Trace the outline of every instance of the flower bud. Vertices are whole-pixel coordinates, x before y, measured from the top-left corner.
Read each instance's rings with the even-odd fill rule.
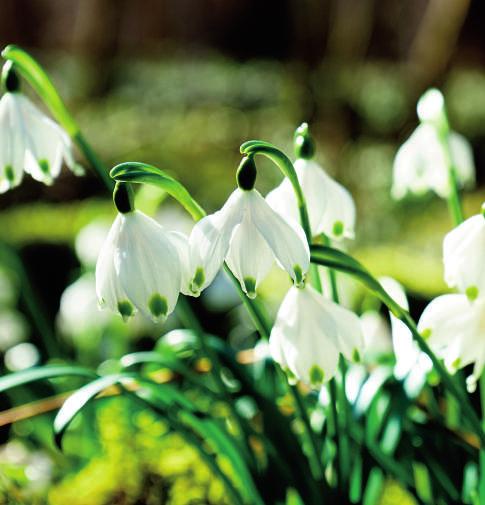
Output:
[[[302,123],[296,130],[294,136],[294,148],[295,154],[298,159],[310,159],[314,157],[315,151],[315,144],[313,138],[310,133],[309,128],[307,123]]]
[[[256,181],[257,171],[255,163],[253,156],[247,156],[242,159],[240,164],[237,170],[236,176],[238,187],[243,190],[252,190]]]

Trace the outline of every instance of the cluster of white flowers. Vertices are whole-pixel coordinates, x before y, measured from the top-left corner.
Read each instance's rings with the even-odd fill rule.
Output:
[[[152,219],[135,209],[126,186],[119,184],[114,194],[119,212],[100,254],[96,270],[97,294],[100,304],[118,312],[126,319],[137,309],[155,320],[164,320],[174,309],[179,293],[197,297],[211,283],[225,261],[247,296],[254,299],[260,283],[275,262],[289,274],[294,284],[283,301],[270,337],[270,347],[274,358],[287,372],[317,387],[335,375],[340,353],[349,359],[357,359],[362,351],[363,341],[359,317],[324,297],[304,281],[310,264],[309,246],[304,231],[295,218],[298,210],[291,188],[286,180],[265,198],[254,188],[256,169],[253,157],[245,157],[237,172],[238,187],[220,210],[203,218],[196,223],[189,237],[181,233],[166,230]],[[296,171],[306,197],[313,234],[317,235],[323,232],[336,239],[354,236],[355,208],[350,194],[313,161],[300,159],[296,163]]]
[[[50,185],[60,172],[63,161],[75,174],[83,174],[82,168],[75,162],[72,151],[72,144],[69,136],[60,126],[45,115],[25,96],[20,93],[18,77],[10,66],[5,67],[2,81],[6,90],[0,101],[0,176],[0,194],[21,184],[25,172],[31,175],[34,179]]]
[[[483,370],[485,363],[485,267],[483,260],[485,253],[485,216],[483,212],[468,219],[446,235],[443,245],[443,255],[445,280],[449,286],[459,290],[460,294],[447,294],[436,298],[425,309],[419,321],[418,328],[436,354],[444,359],[445,364],[451,372],[474,363],[474,370],[467,380],[467,386],[470,391],[474,390]]]

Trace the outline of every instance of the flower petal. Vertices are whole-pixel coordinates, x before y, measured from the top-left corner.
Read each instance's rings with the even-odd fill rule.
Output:
[[[242,290],[251,298],[256,297],[256,290],[260,282],[268,273],[274,262],[274,258],[271,250],[262,236],[252,223],[249,212],[245,212],[242,221],[235,229],[231,239],[229,251],[226,259],[229,267],[240,283]]]
[[[237,188],[231,195],[221,210],[205,217],[196,223],[189,238],[190,259],[192,272],[190,290],[192,295],[196,296],[211,283],[221,267],[229,248],[231,236],[235,227],[242,220],[243,203],[241,199],[243,192]]]
[[[178,259],[177,251],[170,241],[162,227],[152,219],[137,210],[130,213],[122,215],[118,243],[115,252],[115,267],[118,274],[123,288],[132,302],[142,313],[156,321],[164,319],[174,310],[181,284],[180,263]]]
[[[192,273],[190,261],[189,246],[189,239],[184,233],[176,231],[167,231],[167,237],[171,242],[177,251],[181,269],[181,286],[180,291],[186,295],[192,295],[189,287],[191,279]]]
[[[308,244],[304,233],[301,227],[296,223],[289,223],[273,210],[263,198],[257,190],[246,191],[244,196],[247,201],[247,208],[250,209],[252,222],[269,246],[278,262],[290,275],[296,284],[300,284],[309,267],[310,260]]]

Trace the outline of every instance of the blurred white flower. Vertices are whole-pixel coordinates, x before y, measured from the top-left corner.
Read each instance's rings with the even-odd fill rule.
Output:
[[[354,238],[356,213],[354,201],[350,193],[340,184],[330,177],[320,165],[313,160],[299,159],[293,163],[306,200],[312,234],[315,236],[323,233],[336,240],[340,240],[344,238]],[[299,222],[299,213],[296,199],[293,188],[288,178],[284,178],[281,184],[266,195],[266,200],[273,209],[289,221]]]
[[[104,219],[97,219],[82,228],[76,236],[75,245],[75,250],[78,257],[82,264],[88,267],[91,267],[95,265],[98,257],[110,228],[109,222]]]
[[[481,214],[471,217],[451,231],[444,237],[443,248],[444,274],[445,280],[450,287],[455,287],[467,295],[470,299],[474,299],[485,294],[485,216]]]
[[[392,351],[392,338],[390,329],[388,324],[384,317],[377,311],[373,310],[369,310],[361,314],[360,318],[365,346],[364,360],[372,361],[380,356],[388,354]]]
[[[471,302],[465,294],[448,294],[436,298],[426,307],[418,323],[418,329],[435,353],[444,360],[445,365],[451,373],[474,362],[473,372],[467,379],[467,388],[471,393],[475,390],[476,384],[482,373],[485,362],[485,298],[479,298]]]
[[[327,299],[307,284],[304,288],[291,287],[280,306],[270,337],[269,343],[272,357],[288,374],[314,387],[319,387],[325,382],[331,379],[336,374],[340,353],[349,360],[359,361],[364,347],[362,332],[359,318],[352,312]]]
[[[432,370],[432,363],[429,357],[425,353],[421,351],[418,345],[413,338],[412,334],[408,327],[391,313],[390,314],[392,332],[392,341],[396,362],[394,369],[394,374],[397,379],[405,381],[405,389],[411,396],[415,396],[422,388],[426,380],[427,374]],[[407,310],[409,309],[407,298],[403,287],[395,280],[388,277],[380,279],[381,284],[387,293],[403,308]]]
[[[22,314],[13,310],[4,310],[0,312],[0,352],[4,352],[11,347],[25,339],[27,335],[27,324]]]
[[[71,140],[65,131],[56,123],[50,119],[31,103],[29,99],[17,91],[13,92],[6,92],[0,100],[0,194],[20,184],[24,171],[30,174],[33,178],[46,184],[52,184],[53,180],[59,175],[63,160],[69,168],[77,174],[81,173],[81,168],[74,160]]]
[[[7,350],[4,357],[5,367],[10,371],[14,372],[29,368],[39,363],[40,355],[37,349],[33,344],[24,342],[16,345]]]
[[[439,140],[437,131],[434,125],[427,123],[423,123],[416,128],[409,138],[399,149],[394,160],[392,196],[398,200],[410,193],[421,195],[430,190],[445,198],[449,195],[450,189],[447,157]],[[449,145],[452,161],[456,174],[457,182],[460,187],[472,187],[475,182],[475,168],[471,146],[463,136],[454,132],[449,132]]]
[[[71,337],[84,334],[95,327],[102,326],[108,323],[111,316],[107,313],[98,311],[98,305],[95,288],[95,277],[93,273],[86,273],[66,288],[61,297],[57,323],[62,333]]]
[[[196,296],[211,283],[225,260],[233,273],[239,281],[242,289],[250,297],[254,297],[259,283],[266,275],[275,261],[289,273],[295,283],[301,284],[309,267],[309,249],[303,230],[295,223],[291,225],[271,208],[257,190],[253,189],[246,190],[237,188],[230,196],[221,210],[202,219],[194,226],[189,240],[192,269],[191,281],[189,288],[192,294]]]
[[[124,213],[119,213],[114,222],[99,256],[96,268],[96,290],[100,306],[119,312],[125,318],[131,317],[136,308],[155,321],[165,319],[173,310],[177,301],[181,285],[181,265],[176,247],[173,244],[168,233],[155,221],[142,213],[136,210]]]
[[[437,88],[431,88],[422,95],[418,101],[417,108],[417,113],[420,121],[433,123],[438,126],[439,126],[441,122],[446,121],[445,110],[445,104],[443,95]]]

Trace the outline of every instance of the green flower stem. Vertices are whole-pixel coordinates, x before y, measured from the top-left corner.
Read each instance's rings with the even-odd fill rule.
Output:
[[[442,363],[434,354],[425,340],[419,332],[414,321],[408,312],[392,299],[375,278],[356,260],[350,256],[340,251],[327,247],[315,245],[311,247],[311,260],[320,265],[327,266],[354,276],[376,294],[395,316],[403,322],[410,330],[414,339],[418,344],[421,350],[429,356],[435,369],[440,377],[444,386],[457,400],[461,407],[469,426],[478,437],[482,446],[485,446],[485,434],[481,422],[471,404],[467,395],[448,372]]]
[[[25,78],[38,94],[49,109],[54,117],[65,130],[77,145],[95,172],[101,179],[110,191],[113,189],[113,181],[109,178],[107,170],[103,164],[97,157],[83,136],[78,125],[66,107],[52,82],[43,68],[31,55],[16,45],[8,45],[2,52],[2,57],[11,62],[16,70]]]

